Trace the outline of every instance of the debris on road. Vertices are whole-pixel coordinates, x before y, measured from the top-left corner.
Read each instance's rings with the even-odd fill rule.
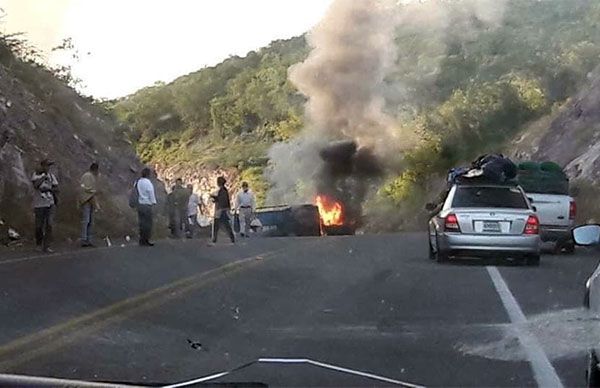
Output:
[[[233,316],[232,316],[235,320],[239,320],[240,316],[240,312],[239,307],[236,306],[231,309],[233,312]]]
[[[191,339],[187,339],[187,341],[191,348],[195,350],[206,350],[202,345],[201,343],[196,341],[192,341]]]
[[[13,228],[9,228],[8,231],[8,235],[9,239],[14,241],[15,240],[19,240],[21,237],[19,233],[14,229]]]

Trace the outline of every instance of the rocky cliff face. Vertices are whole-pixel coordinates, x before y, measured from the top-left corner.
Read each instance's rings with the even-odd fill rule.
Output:
[[[30,239],[33,233],[32,190],[29,178],[41,159],[48,158],[55,161],[54,171],[57,175],[60,183],[60,202],[57,212],[56,236],[60,239],[77,239],[79,229],[79,218],[77,206],[79,179],[93,161],[99,162],[101,167],[101,211],[97,216],[97,236],[114,236],[135,235],[136,216],[128,206],[127,193],[131,183],[142,166],[129,143],[122,135],[114,121],[99,108],[53,77],[48,71],[19,61],[4,46],[0,49],[0,240],[5,240],[9,226]]]
[[[523,133],[512,145],[512,155],[518,160],[550,160],[559,163],[565,170],[571,179],[576,194],[579,207],[580,221],[600,220],[600,207],[597,202],[597,198],[600,193],[600,67],[590,75],[590,82],[566,104],[547,117],[534,124]]]
[[[577,94],[565,105],[552,115],[536,123],[515,141],[513,154],[519,159],[551,160],[556,162],[565,168],[572,179],[587,181],[591,183],[596,183],[600,177],[600,68],[590,78],[590,83]]]

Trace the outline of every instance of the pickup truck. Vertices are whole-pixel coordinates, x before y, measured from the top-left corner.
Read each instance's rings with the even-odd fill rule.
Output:
[[[550,194],[525,192],[535,209],[540,222],[540,237],[542,242],[556,242],[556,251],[558,252],[564,249],[566,253],[573,253],[575,248],[571,233],[573,228],[576,214],[576,202],[570,195]]]
[[[569,179],[558,165],[552,162],[523,162],[518,165],[517,181],[524,190],[535,208],[540,222],[540,237],[542,242],[556,242],[555,252],[560,253],[563,249],[568,253],[574,252],[575,246],[572,238],[572,234],[576,213],[576,202],[569,194]]]

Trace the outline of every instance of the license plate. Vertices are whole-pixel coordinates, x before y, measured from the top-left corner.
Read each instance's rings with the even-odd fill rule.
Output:
[[[492,222],[484,221],[483,224],[483,229],[482,227],[483,232],[498,233],[502,232],[501,231],[501,228],[499,223],[497,222]]]

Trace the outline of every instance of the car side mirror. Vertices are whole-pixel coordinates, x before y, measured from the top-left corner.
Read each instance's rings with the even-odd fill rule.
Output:
[[[537,207],[536,206],[532,206],[532,210],[535,212],[537,212]]]
[[[598,245],[600,242],[600,225],[585,225],[574,228],[572,233],[574,242],[578,245],[585,246],[589,246]]]
[[[437,207],[437,205],[433,203],[428,203],[425,205],[425,209],[428,211],[432,211],[436,209]]]

